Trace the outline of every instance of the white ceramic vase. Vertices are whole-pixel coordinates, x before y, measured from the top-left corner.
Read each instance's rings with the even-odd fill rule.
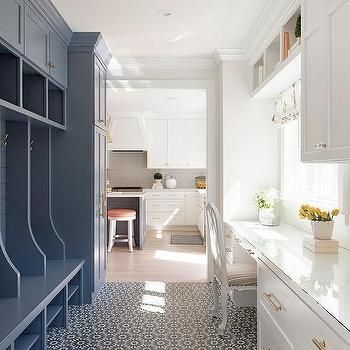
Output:
[[[320,221],[311,221],[311,225],[313,234],[315,239],[324,240],[329,240],[332,238],[334,226],[334,221],[324,221],[326,222]]]
[[[260,208],[259,211],[259,220],[262,225],[269,226],[275,226],[279,225],[279,217],[278,212],[276,208]]]
[[[166,182],[165,184],[168,189],[175,189],[177,185],[177,183],[176,179],[172,176],[168,177],[167,176]]]

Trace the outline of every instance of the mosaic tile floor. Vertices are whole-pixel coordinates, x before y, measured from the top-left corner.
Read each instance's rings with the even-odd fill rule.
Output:
[[[71,306],[69,310],[69,325],[67,329],[54,328],[48,331],[48,350],[79,349],[99,350],[109,349],[213,349],[256,350],[256,308],[234,308],[230,303],[229,308],[229,328],[224,337],[218,335],[216,329],[218,321],[211,318],[209,311],[212,299],[211,284],[202,283],[178,282],[174,283],[152,282],[127,282],[109,283],[105,285],[92,305],[76,306]]]

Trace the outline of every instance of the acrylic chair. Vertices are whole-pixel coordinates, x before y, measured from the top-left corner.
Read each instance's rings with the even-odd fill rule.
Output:
[[[217,208],[213,203],[209,203],[206,208],[207,231],[209,235],[210,252],[213,264],[213,277],[212,282],[214,298],[214,305],[212,309],[215,318],[219,307],[219,301],[218,286],[221,285],[220,303],[222,314],[222,319],[218,329],[220,335],[223,335],[225,331],[227,323],[227,302],[229,293],[239,291],[237,292],[248,290],[256,290],[257,278],[256,271],[256,264],[243,264],[239,263],[235,264],[226,264],[226,255],[224,247],[224,236],[219,212]]]

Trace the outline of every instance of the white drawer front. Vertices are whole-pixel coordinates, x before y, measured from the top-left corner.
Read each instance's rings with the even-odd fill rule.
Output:
[[[147,216],[147,225],[150,226],[159,226],[178,225],[185,225],[185,217],[184,213],[171,214],[163,213],[148,213]]]
[[[259,345],[258,350],[292,350],[297,349],[292,346],[274,324],[269,315],[268,315],[262,310],[259,311],[258,318]]]
[[[156,199],[167,200],[185,199],[186,192],[147,192],[146,195],[146,199],[153,199],[158,200]]]
[[[148,200],[147,203],[147,211],[150,212],[159,212],[174,213],[181,212],[185,211],[185,202],[180,200],[166,201],[168,200]]]
[[[258,263],[258,300],[259,308],[265,310],[278,326],[291,345],[295,345],[297,342],[297,314],[298,298],[267,266],[260,262]]]
[[[299,331],[299,348],[303,350],[305,349],[320,350],[346,350],[350,349],[350,344],[337,334],[318,316],[303,302],[299,300],[298,308],[299,314],[299,324],[303,323]]]

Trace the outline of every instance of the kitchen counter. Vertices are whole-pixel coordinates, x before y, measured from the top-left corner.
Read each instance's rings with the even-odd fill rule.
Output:
[[[140,198],[145,196],[146,192],[145,191],[137,192],[130,192],[124,191],[126,192],[111,192],[107,193],[107,198],[136,198],[140,197]]]
[[[199,189],[195,188],[185,189],[178,188],[172,189],[165,188],[161,189],[144,189],[144,192],[197,192],[202,194],[206,194],[207,192],[207,190],[205,189]]]
[[[289,286],[306,301],[310,304],[315,302],[320,306],[329,314],[332,316],[348,330],[350,330],[350,251],[343,248],[339,248],[339,254],[315,254],[303,247],[303,239],[308,233],[289,225],[283,223],[279,226],[272,227],[264,226],[256,222],[245,222],[231,221],[225,223],[226,227],[239,237],[249,243],[256,252],[258,257],[275,269]]]

